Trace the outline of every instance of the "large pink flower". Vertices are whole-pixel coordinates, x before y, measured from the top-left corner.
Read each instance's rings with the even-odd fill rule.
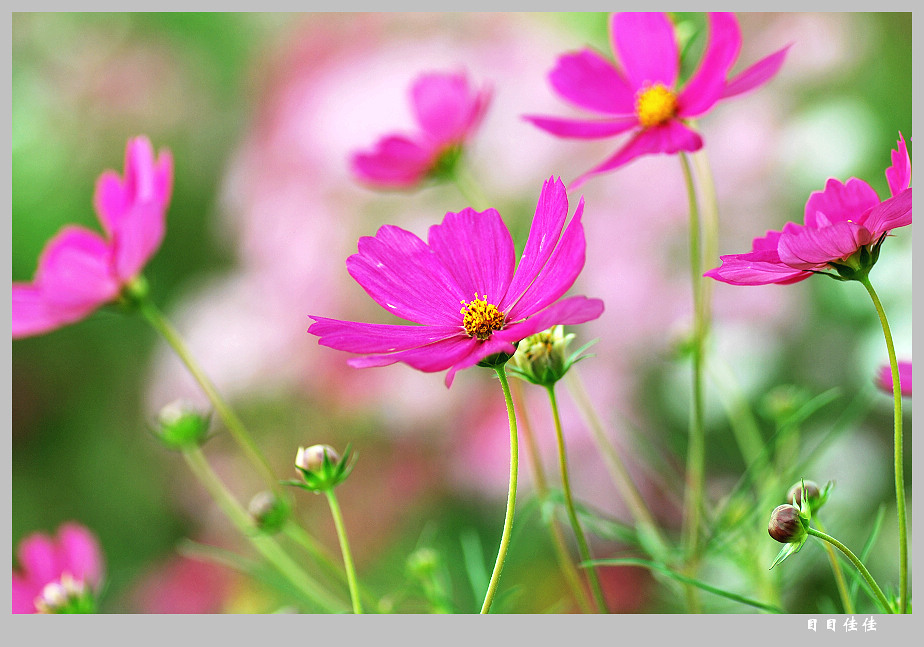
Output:
[[[115,299],[125,285],[135,278],[160,245],[165,232],[165,215],[172,188],[172,157],[168,151],[161,151],[156,161],[150,140],[142,136],[129,140],[126,149],[124,179],[112,170],[106,171],[97,180],[94,197],[94,206],[104,231],[105,237],[80,226],[65,226],[45,247],[41,255],[33,283],[12,283],[12,338],[18,338],[41,334],[82,319],[102,305]]]
[[[85,586],[97,591],[102,578],[103,559],[98,541],[88,529],[76,523],[65,523],[59,527],[56,538],[40,533],[34,533],[23,539],[19,545],[17,552],[20,569],[12,572],[12,613],[35,613],[39,610],[36,605],[48,585],[65,584],[70,590],[75,586]]]
[[[909,397],[912,395],[912,361],[897,361],[898,366],[900,389],[901,395]],[[891,368],[889,364],[884,364],[878,371],[876,377],[876,384],[878,388],[889,395],[893,395],[893,385]]]
[[[427,243],[402,228],[385,225],[373,236],[359,239],[358,252],[347,259],[348,272],[381,307],[420,326],[357,323],[316,317],[307,332],[320,336],[319,343],[335,349],[367,355],[348,361],[354,367],[384,366],[400,361],[427,373],[449,369],[445,380],[448,388],[456,372],[498,353],[514,353],[517,341],[556,324],[576,324],[597,318],[603,312],[603,301],[577,296],[558,301],[574,283],[585,263],[585,239],[581,218],[585,201],[580,201],[567,228],[563,230],[568,214],[567,194],[561,179],[550,178],[543,186],[526,245],[516,271],[513,239],[497,211],[492,208],[480,213],[469,208],[457,213],[447,213],[442,223],[429,228]]]
[[[593,175],[615,169],[642,155],[697,150],[703,146],[701,136],[687,125],[686,121],[704,115],[720,100],[744,93],[765,83],[780,69],[788,47],[768,56],[731,79],[727,78],[741,47],[740,29],[733,13],[709,13],[709,38],[699,67],[682,89],[677,87],[680,58],[673,27],[666,14],[625,12],[612,15],[610,19],[611,46],[620,66],[590,48],[561,56],[549,76],[550,83],[562,97],[581,108],[606,115],[605,119],[583,120],[535,116],[525,116],[533,124],[559,137],[589,139],[605,138],[633,130],[632,138],[611,157],[575,180],[570,188],[574,188]]]
[[[482,120],[490,98],[490,91],[486,89],[478,91],[470,87],[465,74],[428,73],[417,78],[411,89],[411,102],[415,117],[422,131],[412,136],[394,134],[381,138],[370,152],[356,152],[351,159],[352,170],[360,180],[378,187],[407,188],[414,186],[430,175],[453,163],[463,144],[472,134]]]
[[[805,207],[804,226],[788,222],[781,231],[770,231],[763,237],[754,239],[750,253],[720,256],[723,265],[704,274],[725,283],[736,285],[788,284],[806,279],[815,272],[834,270],[843,278],[851,278],[858,273],[867,272],[877,259],[880,247],[887,233],[894,228],[912,224],[911,163],[904,140],[900,132],[896,149],[892,151],[892,165],[885,172],[892,197],[881,202],[874,190],[864,181],[852,177],[844,184],[833,178],[828,180],[824,190],[811,193]]]

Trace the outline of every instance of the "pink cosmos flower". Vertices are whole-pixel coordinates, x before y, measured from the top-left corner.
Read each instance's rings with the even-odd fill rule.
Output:
[[[17,553],[20,569],[12,572],[12,613],[35,613],[39,611],[36,602],[41,603],[46,587],[54,588],[63,584],[67,590],[85,586],[95,590],[101,582],[103,569],[103,558],[98,541],[90,531],[81,525],[71,522],[60,525],[56,538],[40,533],[31,534],[20,542]]]
[[[550,83],[562,97],[582,108],[606,115],[605,119],[581,120],[534,116],[524,117],[535,125],[558,137],[588,139],[606,138],[632,130],[632,138],[611,157],[575,180],[569,188],[574,188],[593,175],[615,169],[642,155],[699,150],[703,144],[700,135],[689,127],[686,122],[706,114],[718,101],[747,92],[767,82],[780,69],[788,47],[775,52],[729,80],[728,74],[738,55],[742,41],[737,21],[733,13],[709,13],[709,38],[699,67],[683,88],[677,88],[680,58],[673,27],[666,14],[623,12],[610,17],[610,35],[613,51],[621,67],[590,48],[561,56],[549,76]]]
[[[813,192],[806,203],[804,225],[787,223],[782,232],[770,231],[763,237],[754,239],[750,253],[721,256],[722,266],[706,272],[705,276],[734,285],[790,284],[806,279],[814,273],[834,269],[844,280],[869,270],[878,257],[880,247],[890,229],[911,224],[912,216],[911,164],[903,137],[900,132],[896,149],[892,151],[892,165],[885,172],[892,198],[881,201],[874,190],[864,181],[852,177],[844,184],[833,178],[828,180],[824,190]]]
[[[453,163],[462,145],[472,134],[482,120],[490,98],[490,89],[477,91],[470,86],[464,74],[429,73],[419,76],[412,86],[410,94],[413,111],[422,131],[414,136],[389,135],[379,140],[372,151],[355,153],[350,160],[353,171],[360,180],[379,187],[406,188],[412,187],[430,175]]]
[[[550,178],[543,187],[525,248],[516,271],[513,240],[496,209],[477,212],[469,207],[458,213],[447,213],[442,223],[429,228],[427,243],[400,227],[385,225],[373,236],[359,239],[358,252],[347,259],[348,272],[380,306],[403,318],[422,325],[390,325],[349,322],[313,316],[308,332],[320,336],[319,345],[366,355],[348,362],[358,368],[389,365],[400,361],[426,373],[449,369],[445,381],[450,387],[455,373],[498,353],[513,353],[519,340],[556,324],[579,324],[599,317],[603,310],[603,301],[578,296],[557,300],[573,285],[585,263],[585,240],[581,220],[584,204],[582,197],[568,226],[562,234],[569,207],[562,180]]]
[[[912,361],[898,361],[899,378],[901,395],[909,397],[912,395]],[[877,374],[876,385],[884,392],[890,395],[894,394],[893,393],[892,372],[889,364],[882,365]]]
[[[168,151],[161,151],[156,161],[150,140],[142,136],[129,140],[126,149],[124,179],[112,170],[106,171],[97,180],[94,197],[94,206],[104,231],[105,237],[80,226],[65,226],[45,247],[41,255],[33,283],[12,283],[12,338],[18,338],[41,334],[82,319],[102,305],[115,299],[125,285],[134,279],[161,244],[165,228],[165,214],[172,188],[172,157]]]

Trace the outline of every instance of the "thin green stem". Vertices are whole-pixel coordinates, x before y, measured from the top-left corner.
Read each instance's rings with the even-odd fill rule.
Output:
[[[703,387],[705,339],[707,332],[704,299],[700,221],[696,192],[688,158],[681,152],[680,158],[688,195],[690,239],[690,266],[692,285],[694,318],[692,355],[693,363],[692,398],[687,455],[687,467],[684,524],[683,534],[688,575],[694,575],[698,569],[700,525],[704,491],[705,448],[704,431],[704,402]],[[695,588],[687,587],[688,603],[692,612],[698,612],[699,603]]]
[[[903,469],[903,442],[901,388],[897,360],[891,333],[884,309],[867,275],[860,280],[868,292],[873,302],[881,323],[887,348],[891,370],[894,402],[894,467],[897,511],[899,531],[899,613],[907,613],[908,595],[908,561],[907,528]]]
[[[819,530],[810,527],[806,529],[808,533],[831,544],[840,550],[854,565],[872,589],[876,597],[879,601],[889,613],[894,613],[894,610],[879,586],[863,563],[849,549],[836,539]]]
[[[588,544],[574,508],[567,462],[567,458],[558,406],[554,390],[554,384],[546,386],[552,411],[557,441],[562,484],[566,509],[577,540],[581,560],[586,563],[592,560]],[[590,566],[585,570],[598,608],[600,613],[609,613],[595,566]]]
[[[193,473],[210,494],[228,518],[253,545],[257,551],[285,577],[307,598],[320,606],[327,611],[339,611],[342,607],[342,603],[328,593],[302,570],[300,566],[280,547],[273,538],[256,532],[247,513],[231,494],[211,468],[201,450],[199,447],[183,450],[183,457]]]
[[[581,583],[579,574],[568,552],[560,524],[554,515],[550,515],[548,519],[548,526],[553,546],[560,569],[582,613],[592,613],[592,608],[587,597],[587,592]],[[523,403],[521,386],[522,382],[515,379],[511,386],[512,396],[515,406],[519,409],[524,442],[526,447],[526,452],[532,468],[534,476],[533,480],[538,498],[544,504],[548,501],[549,493],[545,474],[533,436],[532,429],[527,410]]]
[[[510,476],[507,503],[503,531],[495,564],[480,614],[488,614],[495,596],[509,545],[515,508],[518,470],[518,439],[516,418],[504,365],[494,367],[503,390],[508,417],[510,432],[511,457],[510,462]]]
[[[195,361],[178,332],[156,306],[147,299],[143,299],[139,305],[140,312],[156,331],[161,334],[190,372],[210,401],[216,412],[232,436],[264,478],[277,494],[288,498],[282,491],[266,459],[255,443],[242,422],[225,402],[213,384]]]
[[[456,164],[450,176],[452,180],[465,200],[469,203],[469,206],[475,209],[485,209],[489,207],[488,200],[478,187],[465,164],[464,158],[460,158]]]
[[[845,578],[833,548],[830,544],[825,543],[825,548],[828,555],[831,566],[846,615],[855,613]],[[813,519],[821,532],[827,532],[817,515]]]
[[[358,585],[354,566],[349,546],[344,523],[340,508],[335,494],[333,488],[330,488],[325,491],[334,521],[339,540],[349,587],[354,614],[363,614],[360,598]]]

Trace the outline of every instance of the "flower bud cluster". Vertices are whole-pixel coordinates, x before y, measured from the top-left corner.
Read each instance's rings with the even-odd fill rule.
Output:
[[[827,500],[834,485],[831,481],[822,489],[813,481],[803,480],[791,487],[787,494],[788,503],[780,505],[772,512],[768,527],[769,536],[784,545],[770,569],[801,549],[807,539],[809,526],[812,516]]]

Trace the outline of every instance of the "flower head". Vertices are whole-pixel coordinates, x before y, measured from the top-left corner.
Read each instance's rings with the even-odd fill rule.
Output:
[[[765,236],[754,239],[751,253],[720,256],[723,265],[704,274],[728,284],[739,285],[791,284],[806,279],[814,273],[821,272],[840,280],[859,279],[865,276],[878,258],[881,244],[891,229],[912,224],[911,166],[904,139],[900,133],[897,146],[892,152],[892,166],[885,171],[892,197],[881,201],[874,190],[864,181],[852,177],[845,184],[831,177],[823,190],[812,193],[806,204],[804,225],[789,223],[780,231],[769,231]],[[838,274],[830,274],[824,270],[833,270]]]
[[[898,368],[900,388],[901,395],[909,397],[912,395],[912,361],[897,361]],[[893,392],[893,384],[891,368],[888,363],[880,367],[876,377],[876,384],[879,389],[886,393],[891,395]]]
[[[490,90],[476,90],[470,86],[465,74],[429,73],[419,76],[412,86],[410,94],[415,118],[422,131],[412,136],[394,134],[381,138],[372,150],[355,153],[351,159],[352,170],[359,179],[374,186],[390,188],[409,188],[430,177],[451,171],[465,142],[481,122],[490,99]]]
[[[737,58],[741,45],[740,29],[733,13],[709,13],[709,38],[699,67],[682,88],[677,86],[680,63],[679,49],[671,22],[665,14],[625,12],[610,16],[610,39],[617,63],[590,49],[562,55],[549,75],[550,83],[562,97],[583,109],[606,115],[605,119],[585,120],[532,116],[524,117],[543,130],[560,137],[586,139],[604,138],[631,131],[632,135],[628,142],[608,159],[578,178],[570,187],[576,187],[592,175],[615,169],[642,155],[697,150],[703,146],[701,136],[687,125],[687,121],[704,115],[719,101],[751,90],[768,81],[780,69],[788,47],[777,51],[729,80],[727,75]]]
[[[97,540],[89,530],[75,523],[65,523],[59,527],[56,538],[40,533],[33,533],[20,542],[17,554],[20,568],[12,572],[12,613],[35,613],[41,611],[57,611],[67,606],[74,600],[81,599],[97,590],[102,579],[103,563],[102,554]]]
[[[133,281],[160,245],[165,232],[165,214],[172,190],[172,157],[168,151],[161,151],[156,160],[150,140],[142,136],[129,140],[126,149],[124,178],[111,170],[104,172],[96,182],[94,206],[104,231],[103,236],[80,226],[67,225],[46,246],[41,254],[33,283],[12,283],[12,337],[18,338],[41,334],[82,319],[102,305],[116,299],[126,285]]]
[[[514,272],[515,256],[512,238],[496,209],[477,212],[469,208],[457,213],[447,213],[441,224],[430,227],[427,242],[401,228],[385,225],[374,236],[360,238],[358,252],[346,260],[349,273],[379,305],[396,315],[421,325],[368,324],[329,319],[311,315],[314,322],[307,331],[318,336],[320,345],[364,355],[348,361],[354,367],[386,366],[400,361],[427,373],[449,369],[445,384],[450,387],[455,373],[501,352],[512,356],[520,340],[556,324],[576,324],[597,318],[603,312],[603,301],[577,296],[559,300],[577,279],[585,261],[585,239],[581,220],[584,204],[582,197],[566,229],[569,205],[562,180],[550,178],[543,186],[524,252]]]

